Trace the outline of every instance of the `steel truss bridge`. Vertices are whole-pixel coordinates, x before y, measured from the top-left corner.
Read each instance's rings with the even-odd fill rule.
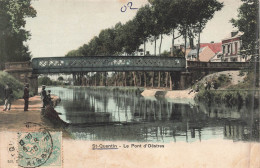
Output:
[[[173,72],[180,72],[188,70],[189,71],[215,71],[234,70],[238,70],[247,69],[253,66],[253,62],[210,62],[186,61],[184,57],[173,57],[151,56],[84,56],[79,56],[75,57],[52,57],[32,58],[32,68],[34,74],[59,73],[66,73],[89,72],[111,72],[118,71],[116,72],[139,71],[150,71]]]
[[[88,56],[84,57],[79,56],[75,57],[55,57],[33,58],[32,61],[32,68],[34,74],[55,73],[93,72],[102,72],[117,71],[121,72],[130,71],[185,71],[186,66],[186,62],[184,57],[171,57],[149,56]]]

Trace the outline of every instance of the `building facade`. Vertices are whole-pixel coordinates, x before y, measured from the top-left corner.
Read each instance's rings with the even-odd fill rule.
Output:
[[[243,62],[247,61],[241,54],[241,50],[242,42],[241,37],[243,34],[243,33],[236,31],[238,32],[231,32],[229,36],[226,38],[222,40],[222,50],[223,56],[222,58],[224,62]]]

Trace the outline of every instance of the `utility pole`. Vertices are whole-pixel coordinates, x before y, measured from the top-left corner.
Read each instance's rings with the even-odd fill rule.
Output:
[[[256,68],[255,71],[255,86],[258,87],[259,87],[259,73],[260,75],[259,70],[260,70],[259,67],[259,60],[260,48],[260,44],[259,46],[260,42],[259,40],[260,30],[259,26],[260,22],[259,20],[260,18],[260,4],[258,1],[258,5],[257,20],[257,25],[256,40],[256,44],[255,42],[256,47],[255,60],[255,65],[256,63],[255,68]]]
[[[259,25],[260,27],[259,23],[260,25],[260,3],[258,0],[258,7],[257,22],[257,51],[256,55],[257,53],[256,66],[256,87],[259,87],[259,73],[260,75],[259,71],[260,71],[259,65],[260,61],[259,63],[260,51],[260,30]]]

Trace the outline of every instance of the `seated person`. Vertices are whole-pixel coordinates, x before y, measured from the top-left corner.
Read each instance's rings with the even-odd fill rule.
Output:
[[[48,90],[47,99],[48,104],[47,102],[47,104],[51,106],[53,106],[52,98],[53,99],[52,97],[51,99],[51,90]]]

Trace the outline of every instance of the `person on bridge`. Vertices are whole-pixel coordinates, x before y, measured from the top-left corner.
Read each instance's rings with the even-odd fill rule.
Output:
[[[5,102],[3,111],[4,111],[8,110],[6,109],[11,110],[11,104],[13,97],[13,93],[12,88],[11,88],[9,83],[8,83],[5,88],[4,90]]]
[[[28,111],[29,97],[29,85],[27,82],[25,85],[23,98],[24,100],[24,111]]]
[[[48,102],[47,94],[45,88],[47,87],[44,85],[42,85],[42,89],[41,93],[42,105],[43,103],[42,108],[45,108]]]

